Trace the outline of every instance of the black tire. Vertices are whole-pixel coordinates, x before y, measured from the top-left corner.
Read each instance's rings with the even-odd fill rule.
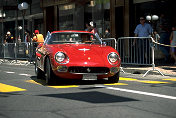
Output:
[[[37,78],[38,79],[42,79],[44,76],[44,72],[39,68],[38,67],[36,61],[35,63],[35,71]]]
[[[118,83],[119,79],[120,72],[117,73],[113,76],[108,78],[108,82],[111,83]]]
[[[54,78],[55,76],[53,72],[51,67],[50,60],[51,59],[47,58],[46,63],[45,71],[46,77],[45,75],[46,79],[46,84],[50,85],[54,83]]]

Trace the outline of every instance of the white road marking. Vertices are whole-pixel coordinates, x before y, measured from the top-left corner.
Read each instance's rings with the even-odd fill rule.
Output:
[[[6,71],[4,72],[10,74],[15,73],[15,72]]]
[[[104,86],[95,86],[98,87],[103,87],[107,89],[113,90],[126,92],[139,94],[144,95],[157,97],[170,99],[175,100],[176,100],[176,97],[175,96],[171,96],[165,95],[154,93],[146,92],[134,90],[125,89],[121,88],[110,87]]]
[[[18,75],[25,76],[32,76],[29,74],[20,74]]]

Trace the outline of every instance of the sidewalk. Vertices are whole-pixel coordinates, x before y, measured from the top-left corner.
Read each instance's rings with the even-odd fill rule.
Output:
[[[151,70],[154,68],[145,66],[144,67],[134,66],[123,66],[122,64],[122,69],[123,69],[125,73],[138,74],[144,74],[149,70]],[[156,66],[154,69],[157,70],[158,70],[163,74],[167,76],[169,76],[176,77],[176,66],[174,65],[168,65],[166,66]],[[157,71],[151,71],[147,74],[150,75],[162,75]]]

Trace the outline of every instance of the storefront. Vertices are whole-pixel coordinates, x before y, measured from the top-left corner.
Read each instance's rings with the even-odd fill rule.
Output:
[[[174,12],[172,11],[176,11],[175,2],[174,0],[42,0],[41,3],[41,7],[43,8],[44,14],[44,32],[56,30],[84,30],[85,28],[85,24],[91,22],[89,21],[93,21],[96,22],[98,31],[99,31],[101,37],[105,36],[104,35],[105,29],[110,29],[111,37],[115,37],[116,38],[126,36],[134,36],[134,30],[137,24],[139,24],[139,17],[142,16],[152,15],[156,15],[161,16],[159,15],[163,13],[167,16],[168,20],[169,18],[170,26],[176,24],[176,15],[172,13]],[[148,21],[149,23],[153,23],[154,22]]]
[[[44,11],[44,16],[45,32],[49,31],[58,30],[85,30],[85,24],[91,22],[89,21],[93,21],[96,22],[97,28],[99,32],[99,33],[102,37],[106,29],[110,28],[110,0],[52,0],[48,1],[46,0],[42,0],[41,5],[43,7]]]
[[[15,0],[9,0],[11,1],[3,0],[1,1],[0,2],[0,33],[1,37],[0,39],[0,43],[2,43],[4,42],[7,31],[10,31],[14,38],[14,41],[12,42],[17,42],[19,41],[24,42],[22,28],[24,28],[25,32],[27,29],[30,33],[32,38],[32,34],[36,28],[37,29],[42,33],[43,33],[43,12],[41,8],[40,7],[40,0],[27,0],[28,2],[28,8],[23,12],[23,11],[18,9],[18,7],[17,7],[19,3]],[[5,16],[3,17],[1,17],[2,11]],[[23,15],[24,15],[24,27],[23,24]]]

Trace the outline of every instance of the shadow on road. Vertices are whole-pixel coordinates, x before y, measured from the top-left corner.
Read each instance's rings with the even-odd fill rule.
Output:
[[[104,79],[98,80],[87,80],[73,79],[58,79],[60,78],[56,79],[56,81],[50,86],[54,86],[58,85],[56,86],[63,85],[61,86],[66,85],[87,85],[102,84],[107,84],[108,82],[108,81]],[[37,83],[38,83],[44,86],[48,86],[47,85],[44,79],[37,79],[37,77],[35,76],[31,76],[31,79]]]
[[[72,93],[56,94],[49,94],[39,95],[41,96],[52,97],[57,98],[61,98],[80,101],[91,103],[110,103],[121,102],[125,102],[138,101],[140,101],[135,99],[124,97],[118,96],[109,94],[96,91],[90,91],[88,92],[82,92]]]

